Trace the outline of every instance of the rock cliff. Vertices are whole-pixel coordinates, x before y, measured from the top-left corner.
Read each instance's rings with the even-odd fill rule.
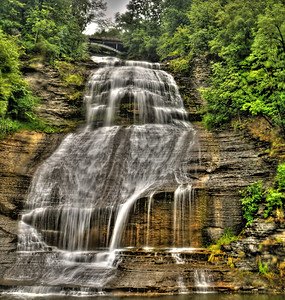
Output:
[[[257,180],[272,181],[276,167],[276,162],[264,155],[265,145],[257,142],[249,137],[244,137],[242,133],[230,129],[226,130],[206,131],[199,121],[201,117],[197,113],[204,104],[197,89],[205,86],[209,73],[208,62],[197,59],[194,62],[190,78],[176,78],[180,86],[199,137],[200,145],[199,153],[202,163],[194,165],[188,159],[189,172],[196,171],[193,181],[195,193],[193,211],[194,218],[195,246],[201,247],[214,241],[221,236],[225,228],[232,228],[236,234],[243,228],[243,223],[239,191]],[[7,269],[15,262],[17,241],[17,226],[33,175],[38,165],[53,152],[66,134],[48,134],[24,131],[15,134],[0,142],[0,175],[1,179],[0,198],[0,274],[4,274]],[[220,291],[229,291],[237,289],[237,284],[229,268],[225,266],[207,265],[208,252],[204,250],[197,253],[183,253],[183,263],[176,256],[169,253],[143,252],[123,252],[117,273],[116,280],[111,283],[108,289],[120,291],[166,293],[173,292],[194,291],[196,269],[201,271],[208,269],[213,272],[217,283],[214,287]],[[77,121],[81,119],[79,109],[66,101],[66,92],[60,81],[56,71],[40,65],[38,69],[26,68],[25,74],[36,94],[42,98],[42,105],[38,112],[40,116],[48,119],[58,126],[66,126],[66,120],[73,118]],[[254,226],[245,243],[241,242],[231,246],[227,251],[239,256],[241,251],[247,252],[245,244],[256,249],[261,241],[250,241],[251,235],[256,237],[256,228]],[[154,198],[158,201],[164,198],[162,208],[156,212],[160,216],[164,209],[173,198],[174,191],[169,191],[163,197],[157,194]],[[138,241],[143,233],[138,233],[139,226],[132,226]],[[264,240],[277,231],[268,231],[264,235]],[[256,256],[250,256],[252,266]],[[86,75],[94,66],[88,66]],[[143,227],[146,217],[141,216]],[[157,227],[157,233],[161,235],[161,228]],[[240,289],[243,290],[245,283],[241,283]],[[142,198],[141,207],[146,206]],[[264,249],[268,249],[268,245],[264,245]],[[143,213],[146,214],[146,209],[142,209]],[[164,239],[167,234],[165,230]]]
[[[6,270],[16,261],[16,254],[18,223],[20,219],[21,211],[25,203],[31,181],[36,170],[40,163],[53,153],[64,137],[67,133],[56,133],[50,134],[28,131],[21,131],[0,141],[0,274],[0,278],[4,275]],[[63,85],[59,74],[56,69],[42,63],[33,63],[32,66],[26,62],[23,69],[24,78],[28,81],[36,96],[40,98],[40,104],[36,112],[39,117],[48,120],[50,124],[62,128],[63,131],[70,130],[70,121],[77,125],[83,119],[82,104],[80,108],[69,103],[67,96],[67,88]],[[96,68],[96,64],[90,61],[81,63],[85,69],[85,77],[88,77],[92,69]]]
[[[0,191],[0,274],[4,274],[6,269],[14,263],[16,258],[17,236],[18,224],[21,212],[27,196],[29,186],[35,171],[38,165],[54,151],[62,138],[62,135],[58,134],[49,135],[47,134],[28,131],[23,131],[15,134],[0,142],[0,176],[1,180]]]

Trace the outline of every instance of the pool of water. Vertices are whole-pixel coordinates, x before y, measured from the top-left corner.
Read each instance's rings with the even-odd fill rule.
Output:
[[[199,294],[183,295],[167,296],[163,296],[149,297],[145,296],[133,297],[135,296],[121,297],[98,296],[90,297],[82,297],[60,296],[43,296],[37,295],[39,296],[27,295],[6,295],[2,294],[0,297],[1,300],[33,299],[58,300],[76,299],[78,298],[81,300],[90,300],[96,298],[100,298],[106,300],[120,300],[124,299],[129,300],[150,300],[152,297],[156,300],[285,300],[285,295],[263,295],[257,294],[259,295],[239,294]]]

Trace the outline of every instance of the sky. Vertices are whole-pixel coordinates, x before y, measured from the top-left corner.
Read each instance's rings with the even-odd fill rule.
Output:
[[[105,12],[106,18],[113,18],[116,12],[120,12],[121,13],[125,11],[126,10],[126,6],[129,2],[129,0],[105,0],[107,3],[107,11]],[[85,31],[86,34],[93,34],[97,27],[96,24],[92,23],[93,24],[88,25]]]
[[[106,0],[108,7],[106,12],[106,16],[108,17],[112,17],[114,16],[116,12],[124,12],[126,8],[126,4],[130,1],[128,0]]]

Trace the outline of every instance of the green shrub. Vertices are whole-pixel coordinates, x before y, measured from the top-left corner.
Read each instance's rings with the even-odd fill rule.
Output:
[[[221,249],[221,245],[225,245],[230,244],[230,243],[239,239],[239,237],[233,234],[233,232],[231,228],[225,228],[223,234],[223,236],[219,238],[216,242],[216,244],[209,246],[209,249],[214,252],[217,251],[219,251]]]
[[[76,66],[68,62],[64,61],[56,61],[55,64],[55,68],[58,70],[61,77],[65,84],[68,85],[80,86],[84,84],[83,68],[76,67]]]
[[[266,198],[266,210],[264,214],[264,217],[267,218],[272,210],[276,208],[283,208],[283,203],[285,199],[284,193],[278,192],[278,190],[272,189],[270,189]]]
[[[275,181],[277,189],[271,188],[268,192],[266,199],[266,210],[264,216],[266,218],[268,217],[271,212],[275,209],[282,209],[284,205],[285,199],[285,192],[284,194],[285,186],[285,163],[283,163],[278,166],[277,173],[275,179]]]
[[[268,264],[264,264],[264,266],[260,260],[258,264],[259,266],[259,273],[264,274],[262,275],[268,274],[269,270]]]
[[[217,245],[223,245],[230,244],[230,243],[239,239],[239,237],[233,234],[233,232],[231,228],[225,228],[223,234],[223,235],[219,240],[218,238]]]
[[[278,166],[277,174],[276,177],[276,181],[278,185],[278,189],[281,190],[285,190],[285,163],[282,163],[282,164]]]
[[[15,132],[19,129],[18,123],[12,122],[14,121],[9,118],[4,119],[0,118],[0,138],[4,138],[6,136]]]
[[[170,65],[170,66],[173,72],[182,74],[186,74],[189,73],[190,67],[190,63],[189,59],[179,58],[173,60],[171,60]]]
[[[263,264],[259,259],[258,265],[259,269],[259,273],[269,280],[272,279],[273,274],[274,273],[270,272],[269,266],[268,268],[268,264],[264,264],[263,266]]]
[[[244,212],[244,217],[247,221],[246,226],[250,225],[254,219],[255,215],[258,211],[259,207],[259,205],[264,199],[265,192],[264,189],[263,182],[258,181],[260,182],[256,182],[249,186],[247,188],[245,191],[241,191],[241,195],[244,197],[241,200],[242,204],[242,208]]]
[[[18,130],[21,126],[21,122],[32,122],[37,118],[33,110],[37,102],[37,98],[33,97],[31,90],[26,82],[22,79],[20,69],[20,56],[22,52],[22,48],[19,46],[17,38],[5,34],[0,28],[0,62],[1,60],[0,69],[0,137],[2,138]]]

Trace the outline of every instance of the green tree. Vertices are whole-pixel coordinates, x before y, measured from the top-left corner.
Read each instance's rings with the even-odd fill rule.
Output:
[[[35,98],[33,97],[29,88],[25,81],[21,78],[20,67],[20,62],[19,58],[22,50],[18,44],[17,38],[6,35],[0,29],[0,101],[0,117],[2,126],[6,118],[28,121],[34,118],[34,115],[32,111],[35,103]]]
[[[181,10],[175,5],[165,8],[162,28],[164,31],[159,40],[158,52],[162,59],[173,56],[177,57],[171,64],[173,66],[173,70],[179,72],[188,72],[190,69],[191,59],[196,55],[204,54],[210,50],[209,42],[214,38],[217,30],[216,21],[216,16],[221,6],[219,0],[207,0],[203,1],[197,0],[187,1],[187,4]],[[173,24],[178,25],[174,31],[174,26],[170,26]]]
[[[282,1],[247,1],[236,0],[225,5],[224,9],[218,11],[216,32],[210,44],[212,53],[218,55],[222,61],[213,65],[212,86],[203,92],[204,99],[208,102],[207,112],[203,120],[208,128],[221,126],[240,116],[259,116],[264,118],[270,126],[280,128],[285,134],[285,98],[284,87],[285,75],[284,71],[285,65],[284,47],[285,27],[284,22],[285,6]]]
[[[252,47],[252,52],[249,58],[251,65],[251,73],[256,75],[248,85],[248,89],[254,86],[252,101],[247,101],[243,107],[244,110],[248,109],[252,114],[261,114],[272,125],[279,126],[285,134],[285,17],[285,5],[280,2],[271,5],[270,2],[265,10],[265,14],[259,15],[257,25],[257,30]]]
[[[15,35],[19,34],[22,27],[21,19],[21,13],[25,6],[25,2],[24,4],[23,1],[9,0],[1,0],[0,13],[0,25],[3,31],[11,35]]]
[[[163,4],[162,10],[161,23],[161,34],[158,41],[158,47],[157,51],[161,59],[163,59],[172,54],[176,51],[177,52],[184,51],[184,48],[187,48],[186,44],[188,43],[188,36],[190,33],[185,26],[190,24],[187,12],[191,5],[192,1],[193,0],[181,1],[166,0]],[[185,37],[185,31],[188,31]]]
[[[23,43],[26,48],[28,53],[37,53],[48,59],[54,60],[54,58],[65,57],[77,58],[84,56],[85,45],[86,40],[83,34],[84,29],[88,23],[98,20],[103,16],[103,12],[107,5],[101,0],[3,0],[3,4],[0,8],[0,25],[6,34],[20,35]]]
[[[127,6],[127,11],[123,14],[116,14],[116,22],[123,32],[122,39],[125,47],[128,48],[128,58],[134,58],[152,60],[158,60],[158,56],[156,52],[158,38],[160,34],[161,14],[162,2],[158,0],[144,0],[140,1],[136,0],[131,0]]]
[[[243,197],[241,200],[242,204],[242,208],[244,212],[244,217],[247,221],[246,225],[250,225],[255,218],[255,216],[258,211],[260,203],[264,202],[264,197],[265,193],[262,182],[256,182],[249,186],[248,186],[246,190],[241,192],[241,193]]]

